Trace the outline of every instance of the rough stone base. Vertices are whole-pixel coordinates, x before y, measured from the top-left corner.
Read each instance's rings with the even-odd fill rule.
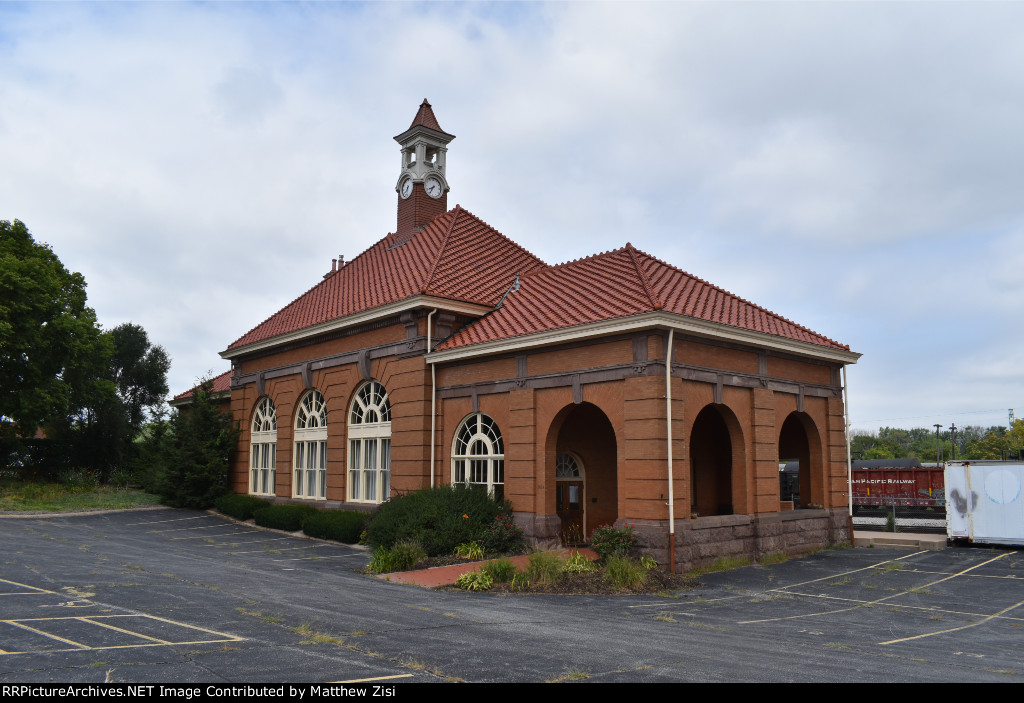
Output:
[[[516,524],[523,529],[525,538],[530,547],[537,549],[549,549],[558,547],[561,543],[561,519],[556,515],[539,514],[520,512],[513,512],[514,518]]]
[[[737,515],[715,516],[676,521],[675,550],[675,572],[681,573],[697,567],[707,565],[722,557],[745,557],[756,561],[770,554],[781,553],[794,555],[835,544],[849,544],[851,539],[849,518],[844,508],[828,510],[800,510],[754,515]],[[650,553],[662,564],[669,564],[668,539],[668,521],[629,521],[617,520],[616,525],[633,524],[641,549]]]

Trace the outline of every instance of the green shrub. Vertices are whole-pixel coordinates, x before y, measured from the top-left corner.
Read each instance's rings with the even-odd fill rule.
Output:
[[[519,572],[517,567],[508,559],[501,558],[496,560],[489,561],[482,565],[482,571],[490,576],[495,583],[505,583],[511,581]]]
[[[587,573],[593,571],[597,568],[595,564],[577,551],[575,551],[565,563],[563,567],[563,572],[576,574]]]
[[[555,583],[561,578],[563,569],[563,561],[557,554],[550,552],[535,552],[529,556],[529,563],[524,575],[530,582],[542,585]]]
[[[253,516],[257,525],[291,532],[300,530],[308,517],[317,512],[314,507],[306,505],[273,505],[268,507],[259,509],[254,512]]]
[[[472,541],[472,542],[460,544],[456,546],[455,551],[456,556],[463,559],[478,560],[482,559],[484,555],[483,547],[477,541]]]
[[[214,503],[214,507],[221,513],[242,521],[250,519],[257,510],[271,506],[270,501],[251,495],[243,495],[231,493],[218,498]]]
[[[637,539],[633,533],[633,526],[628,524],[621,528],[616,528],[611,525],[603,525],[596,528],[591,535],[591,546],[603,561],[614,555],[627,555],[635,548]]]
[[[304,533],[312,537],[332,540],[349,544],[358,543],[366,518],[366,514],[352,511],[332,511],[319,511],[307,517],[302,528]]]
[[[414,540],[403,540],[390,547],[377,546],[366,569],[373,573],[386,573],[411,569],[422,559],[427,556],[422,546]]]
[[[525,573],[520,572],[513,575],[509,588],[513,591],[522,591],[528,589],[530,586],[530,582]]]
[[[640,587],[647,581],[647,569],[638,561],[627,556],[613,554],[607,559],[605,571],[605,582],[614,587],[621,589],[632,589]]]
[[[456,586],[465,590],[481,591],[490,589],[493,584],[493,580],[491,576],[485,572],[481,571],[474,571],[460,575],[456,581]]]
[[[486,526],[492,524],[501,512],[510,512],[507,503],[496,502],[483,486],[446,485],[438,488],[430,488],[395,497],[381,505],[367,525],[367,542],[374,547],[389,547],[404,539],[416,539],[430,556],[448,555],[452,553],[457,545],[474,541],[482,542]]]
[[[643,554],[640,560],[640,563],[643,568],[647,570],[652,570],[658,568],[658,564],[656,560],[652,556],[648,554]]]

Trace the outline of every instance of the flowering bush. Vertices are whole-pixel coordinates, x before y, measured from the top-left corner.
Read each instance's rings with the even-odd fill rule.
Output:
[[[506,553],[520,550],[525,546],[525,542],[523,530],[515,524],[511,512],[504,510],[495,517],[494,521],[486,526],[481,540],[486,552],[492,552]]]
[[[604,561],[613,555],[627,555],[635,548],[637,541],[633,531],[633,525],[628,524],[621,528],[616,528],[608,524],[597,527],[591,534],[591,546]]]

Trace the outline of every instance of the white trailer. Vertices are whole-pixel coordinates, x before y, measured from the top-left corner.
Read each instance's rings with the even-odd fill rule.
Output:
[[[1024,499],[1021,495],[1024,478],[1024,462],[980,461],[950,461],[945,464],[945,486],[948,538],[981,543],[1024,545]]]

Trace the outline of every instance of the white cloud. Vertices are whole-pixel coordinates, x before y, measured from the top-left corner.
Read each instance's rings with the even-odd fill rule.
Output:
[[[1010,402],[1024,387],[1013,371],[1022,339],[1020,194],[1024,151],[1022,6],[1011,4],[828,3],[308,4],[119,4],[0,4],[0,153],[0,218],[20,218],[89,282],[90,299],[105,326],[135,320],[173,355],[171,387],[182,389],[207,369],[224,369],[215,353],[316,282],[339,252],[350,259],[394,226],[398,149],[391,137],[407,127],[421,98],[430,98],[443,128],[458,135],[449,152],[450,204],[460,203],[552,263],[620,246],[627,242],[866,353],[854,371],[852,408],[871,417],[891,417]],[[984,358],[965,356],[953,342],[966,336],[989,350]]]

